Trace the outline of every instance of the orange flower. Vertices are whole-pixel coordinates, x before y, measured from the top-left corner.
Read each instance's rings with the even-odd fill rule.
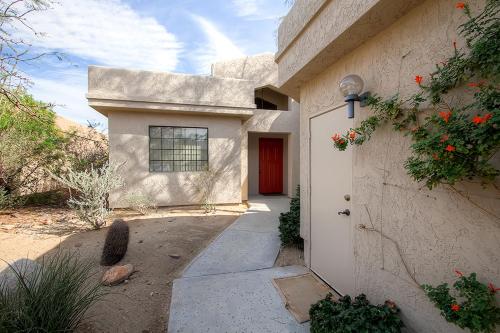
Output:
[[[483,118],[478,115],[477,114],[474,118],[473,116],[472,122],[477,125],[482,123],[483,122]]]
[[[460,310],[460,306],[457,304],[452,304],[451,306],[451,310],[455,312],[459,311]]]
[[[464,9],[466,5],[465,4],[464,2],[458,2],[455,7],[458,9]]]
[[[441,136],[440,142],[442,143],[446,142],[449,138],[449,135],[445,134]]]
[[[500,290],[500,288],[496,288],[491,282],[490,284],[489,282],[488,287],[492,293],[497,293],[495,292]]]
[[[356,136],[356,132],[354,131],[350,131],[349,136],[350,139],[353,140],[354,140]]]
[[[340,140],[340,136],[339,134],[335,134],[331,137],[334,142],[336,142]]]
[[[455,273],[458,277],[462,277],[463,275],[464,274],[460,271],[456,269],[454,271]]]
[[[445,149],[446,151],[451,152],[455,151],[457,149],[453,146],[452,145],[448,145]]]
[[[451,115],[451,111],[441,111],[440,113],[439,111],[439,116],[446,122],[448,122]]]
[[[338,142],[341,146],[342,145],[346,142],[345,141],[344,139],[340,139],[339,141],[338,139]]]
[[[473,123],[477,125],[480,124],[487,122],[488,120],[492,118],[492,114],[490,112],[483,117],[477,115],[472,119]]]
[[[415,82],[419,85],[422,83],[423,79],[423,77],[418,75],[416,76],[415,77]]]

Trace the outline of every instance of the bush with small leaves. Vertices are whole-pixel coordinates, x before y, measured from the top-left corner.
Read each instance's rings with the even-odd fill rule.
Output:
[[[371,305],[364,294],[361,294],[352,301],[351,297],[347,295],[336,301],[332,299],[332,294],[328,294],[325,299],[321,300],[312,306],[310,310],[311,326],[311,333],[357,333],[361,332],[380,333],[399,333],[404,325],[402,321],[398,316],[399,310],[392,301],[387,301],[382,305]]]
[[[279,229],[281,242],[283,246],[294,245],[299,246],[301,249],[303,246],[303,240],[300,236],[300,188],[301,187],[297,186],[296,193],[295,197],[292,198],[290,202],[290,208],[289,212],[281,213],[279,219]]]
[[[146,215],[157,209],[157,206],[153,203],[153,199],[147,195],[142,193],[138,193],[134,192],[135,193],[129,193],[125,198],[125,204],[133,210],[143,215]]]
[[[109,215],[111,211],[107,206],[107,199],[109,192],[123,185],[123,181],[118,172],[119,166],[106,164],[103,167],[96,169],[92,167],[88,170],[75,172],[70,170],[66,176],[61,176],[51,175],[57,180],[71,189],[76,190],[76,196],[72,196],[68,202],[70,206],[75,210],[80,219],[90,224],[95,229],[99,229],[106,223],[106,219]]]
[[[467,277],[457,270],[456,273],[459,278],[453,285],[456,292],[453,296],[447,283],[435,287],[428,285],[421,286],[429,298],[441,312],[441,315],[448,321],[462,328],[466,328],[475,333],[491,333],[496,332],[497,325],[500,325],[500,308],[496,305],[495,294],[500,288],[496,288],[491,282],[487,285],[477,281],[476,274],[472,273]]]
[[[18,203],[18,199],[11,195],[2,187],[0,187],[0,210],[4,210],[9,209],[15,207]]]
[[[125,255],[127,251],[129,239],[129,226],[125,221],[121,219],[116,219],[111,225],[107,233],[103,249],[101,260],[101,265],[106,266],[110,266],[115,264],[119,262]]]

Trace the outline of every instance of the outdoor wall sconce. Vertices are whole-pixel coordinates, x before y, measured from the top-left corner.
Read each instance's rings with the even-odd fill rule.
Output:
[[[369,92],[362,93],[361,95],[364,85],[363,81],[358,75],[352,74],[343,78],[339,84],[339,88],[345,99],[348,104],[348,108],[347,115],[348,118],[354,118],[354,101],[360,101],[362,107],[366,105],[364,103],[370,94]]]

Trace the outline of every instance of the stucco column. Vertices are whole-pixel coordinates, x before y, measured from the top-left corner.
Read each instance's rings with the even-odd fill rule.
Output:
[[[242,201],[248,200],[248,134],[247,130],[242,121],[241,134],[241,195]]]

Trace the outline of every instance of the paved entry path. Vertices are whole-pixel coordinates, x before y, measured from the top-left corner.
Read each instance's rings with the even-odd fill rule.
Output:
[[[215,241],[193,260],[183,273],[183,277],[174,281],[173,288],[168,329],[168,333],[221,332],[233,333],[248,332],[309,332],[309,324],[299,324],[285,308],[281,299],[272,283],[272,278],[298,275],[307,272],[306,267],[294,266],[273,268],[280,246],[278,227],[280,213],[289,210],[289,199],[283,196],[273,197],[256,197],[249,201],[250,208],[219,236]]]

